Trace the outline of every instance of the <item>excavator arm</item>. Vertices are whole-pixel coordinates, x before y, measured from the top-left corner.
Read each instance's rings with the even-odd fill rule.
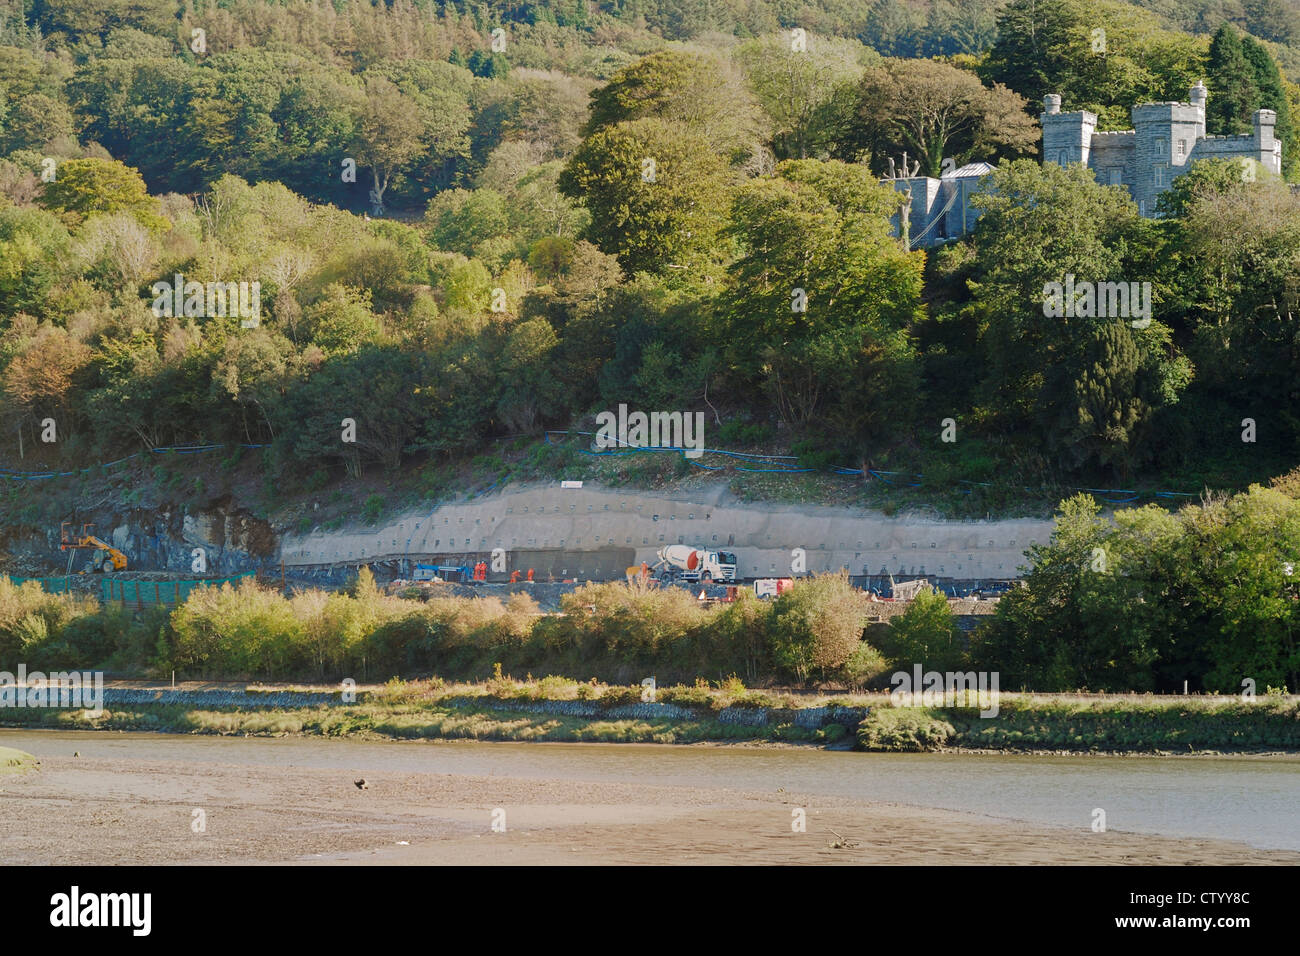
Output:
[[[61,526],[60,551],[73,551],[83,548],[93,548],[107,555],[95,569],[106,572],[126,570],[128,561],[125,554],[89,532],[92,525],[83,525],[81,535],[73,535],[69,522],[63,522]],[[71,567],[71,555],[68,566]]]
[[[83,545],[94,547],[105,552],[108,556],[107,560],[111,562],[113,570],[118,571],[125,570],[127,566],[127,558],[123,553],[95,536],[87,536],[83,541]],[[102,570],[108,571],[107,567]]]

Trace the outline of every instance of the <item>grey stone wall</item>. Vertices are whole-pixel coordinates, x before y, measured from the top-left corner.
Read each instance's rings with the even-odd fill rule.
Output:
[[[1274,134],[1276,119],[1274,111],[1262,110],[1255,112],[1253,133],[1226,137],[1207,137],[1205,122],[1206,89],[1199,83],[1190,92],[1191,103],[1169,102],[1138,105],[1132,111],[1134,130],[1115,132],[1096,132],[1097,116],[1087,111],[1059,112],[1060,95],[1050,93],[1044,100],[1045,110],[1040,116],[1043,129],[1043,161],[1065,165],[1080,161],[1090,168],[1102,184],[1111,185],[1116,169],[1143,216],[1154,217],[1159,196],[1172,186],[1173,181],[1195,162],[1207,158],[1237,158],[1254,160],[1273,173],[1281,173],[1281,152]]]

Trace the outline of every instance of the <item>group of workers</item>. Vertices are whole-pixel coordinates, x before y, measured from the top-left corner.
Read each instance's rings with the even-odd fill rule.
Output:
[[[472,579],[476,582],[487,582],[488,564],[486,561],[481,561],[474,566]],[[520,570],[513,570],[510,576],[510,583],[515,584],[520,583]],[[526,573],[526,581],[530,583],[534,581],[534,568],[529,568]]]

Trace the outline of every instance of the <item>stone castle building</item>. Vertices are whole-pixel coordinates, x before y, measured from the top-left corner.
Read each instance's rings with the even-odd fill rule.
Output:
[[[886,179],[900,194],[900,213],[903,206],[908,208],[909,243],[913,248],[930,246],[969,234],[979,213],[970,205],[970,198],[993,167],[987,163],[977,162],[946,172],[938,179],[927,176],[903,175]],[[899,235],[899,213],[892,217],[894,235]]]
[[[1093,171],[1098,181],[1106,185],[1122,185],[1128,189],[1143,216],[1154,216],[1156,200],[1197,159],[1252,159],[1274,174],[1281,174],[1281,142],[1275,137],[1276,113],[1271,110],[1256,110],[1252,116],[1253,132],[1239,135],[1206,136],[1206,87],[1200,82],[1190,90],[1190,103],[1171,102],[1142,104],[1130,111],[1135,129],[1115,132],[1096,131],[1097,116],[1087,111],[1060,112],[1061,97],[1056,93],[1045,96],[1045,110],[1041,115],[1044,161],[1064,165],[1081,162]]]
[[[1190,103],[1171,102],[1142,104],[1132,109],[1133,130],[1108,132],[1096,130],[1098,116],[1085,110],[1062,113],[1060,94],[1047,94],[1041,116],[1043,162],[1061,165],[1084,163],[1100,183],[1126,187],[1144,217],[1156,215],[1156,199],[1194,162],[1205,158],[1253,160],[1272,173],[1281,175],[1281,142],[1275,136],[1276,112],[1263,109],[1254,112],[1252,133],[1221,136],[1206,135],[1207,90],[1200,81],[1190,90]],[[968,234],[978,215],[968,201],[992,167],[975,162],[938,178],[904,175],[884,180],[911,200],[901,199],[900,210],[907,205],[909,242],[915,249]],[[899,235],[900,218],[893,216],[894,234]]]

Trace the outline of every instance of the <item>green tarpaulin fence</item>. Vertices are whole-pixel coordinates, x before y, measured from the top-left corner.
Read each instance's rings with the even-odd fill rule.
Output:
[[[105,603],[122,603],[128,606],[142,606],[162,604],[173,605],[184,602],[193,590],[200,587],[218,587],[228,583],[234,585],[253,576],[252,571],[228,578],[169,581],[119,581],[107,576],[101,583],[101,600]]]
[[[105,577],[100,581],[101,599],[104,603],[122,603],[128,606],[144,606],[160,604],[174,605],[183,602],[196,587],[219,587],[227,583],[234,585],[243,580],[253,577],[254,573],[250,571],[236,576],[216,579],[201,579],[166,581],[141,581],[117,580],[111,577]],[[8,576],[14,584],[19,585],[31,581],[37,582],[48,594],[69,593],[71,579],[65,576],[38,578]]]

